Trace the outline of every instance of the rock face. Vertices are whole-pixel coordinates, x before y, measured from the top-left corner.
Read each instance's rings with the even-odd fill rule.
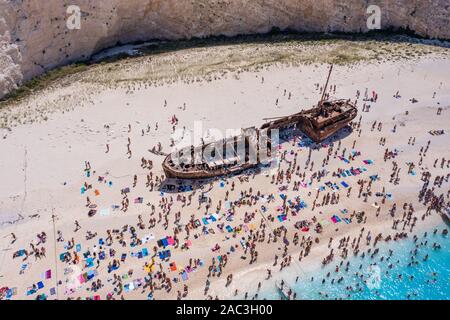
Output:
[[[450,0],[251,0],[39,0],[0,0],[0,98],[20,83],[55,67],[71,62],[87,59],[94,53],[117,44],[154,39],[183,39],[216,35],[232,35],[268,32],[272,27],[287,28],[299,31],[329,31],[362,32],[368,31],[367,22],[372,13],[366,13],[369,5],[377,5],[381,10],[381,28],[408,28],[420,35],[432,38],[450,39]],[[76,13],[66,13],[71,4],[76,4],[81,10],[80,29],[69,29],[66,22],[76,22]]]

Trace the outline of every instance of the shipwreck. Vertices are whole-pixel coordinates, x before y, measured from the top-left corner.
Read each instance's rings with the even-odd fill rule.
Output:
[[[204,179],[239,173],[267,162],[273,154],[273,134],[290,127],[294,127],[303,132],[315,142],[319,143],[330,137],[349,124],[357,115],[357,107],[351,103],[350,99],[330,100],[325,99],[329,81],[333,67],[331,65],[321,98],[317,105],[308,110],[304,110],[288,116],[274,118],[270,121],[265,123],[259,128],[253,127],[241,130],[240,135],[194,147],[192,146],[175,151],[166,157],[162,165],[167,178],[184,179]]]

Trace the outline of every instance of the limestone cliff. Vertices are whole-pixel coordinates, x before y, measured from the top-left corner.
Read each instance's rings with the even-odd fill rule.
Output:
[[[155,39],[182,39],[215,35],[232,35],[267,32],[273,27],[303,31],[328,31],[367,32],[367,9],[370,4],[378,5],[381,9],[381,28],[408,28],[425,37],[450,39],[450,0],[236,0],[0,0],[0,98],[20,83],[57,66],[74,61],[86,59],[99,50],[122,43]],[[67,9],[71,5],[77,5],[81,10],[81,29],[70,30],[66,24],[68,18]]]

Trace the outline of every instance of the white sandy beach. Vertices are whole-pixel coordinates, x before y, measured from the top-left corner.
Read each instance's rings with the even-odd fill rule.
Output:
[[[141,157],[153,161],[153,177],[164,175],[161,165],[163,158],[147,151],[161,142],[163,152],[170,152],[171,118],[174,113],[179,120],[177,128],[192,129],[196,121],[201,121],[204,131],[214,128],[222,131],[262,125],[264,118],[288,115],[313,106],[321,98],[315,83],[323,85],[328,69],[326,64],[296,66],[274,65],[258,71],[228,73],[220,79],[187,83],[182,81],[156,86],[129,83],[116,88],[91,87],[83,93],[74,83],[43,93],[13,107],[33,115],[39,105],[54,100],[64,104],[60,96],[69,95],[71,100],[80,99],[81,104],[68,111],[49,112],[45,121],[15,125],[9,130],[1,128],[0,196],[0,287],[18,288],[12,299],[30,299],[43,292],[52,299],[100,296],[103,300],[110,292],[115,298],[146,299],[150,290],[140,288],[119,294],[114,294],[113,273],[121,276],[133,269],[132,277],[122,280],[123,284],[145,277],[144,263],[150,263],[157,240],[173,234],[175,213],[181,212],[180,225],[188,224],[193,214],[198,220],[206,215],[205,203],[198,208],[199,189],[194,193],[191,206],[182,206],[176,194],[162,193],[156,188],[151,192],[146,185],[148,170],[141,167]],[[401,219],[403,203],[413,203],[418,226],[435,225],[442,229],[445,225],[435,211],[422,222],[427,206],[418,202],[422,172],[432,172],[431,184],[436,176],[447,176],[445,182],[434,190],[437,195],[443,193],[448,203],[448,162],[441,168],[441,159],[450,160],[448,137],[450,133],[450,58],[429,55],[418,59],[378,63],[366,62],[335,67],[330,83],[337,86],[331,97],[356,99],[356,90],[378,93],[377,103],[365,102],[371,106],[369,112],[362,112],[362,96],[358,101],[359,114],[355,121],[361,116],[361,133],[355,130],[341,140],[339,156],[346,147],[346,158],[352,149],[362,153],[347,164],[333,155],[325,167],[329,174],[298,191],[292,190],[292,183],[271,184],[272,177],[265,174],[248,175],[248,181],[240,181],[243,175],[227,179],[223,188],[217,180],[206,194],[212,201],[208,214],[215,212],[220,220],[209,225],[215,234],[204,235],[200,228],[191,231],[192,246],[187,250],[170,246],[171,259],[164,262],[156,255],[156,271],[163,270],[170,279],[178,278],[171,291],[154,290],[154,298],[175,300],[185,284],[189,286],[188,299],[205,298],[204,289],[209,266],[213,257],[227,254],[228,262],[220,278],[213,277],[208,295],[220,298],[232,298],[237,288],[240,294],[256,289],[256,285],[266,277],[266,269],[270,267],[275,278],[280,265],[273,267],[274,255],[283,256],[283,241],[267,243],[257,243],[258,261],[249,266],[250,254],[243,250],[239,240],[250,235],[245,229],[258,229],[263,218],[270,230],[285,225],[290,244],[286,250],[303,272],[317,268],[328,253],[328,238],[334,237],[333,247],[337,250],[338,240],[345,236],[357,237],[363,226],[375,236],[382,231],[384,237],[401,231],[392,229],[393,217],[388,214],[394,203],[398,205],[395,219]],[[78,265],[64,263],[58,258],[71,238],[81,246],[80,255],[87,250],[100,252],[105,249],[106,257],[97,268],[83,268],[83,257]],[[116,241],[109,247],[99,248],[99,239],[107,237],[106,230],[121,229],[126,224],[135,226],[139,239],[152,233],[151,241],[131,248],[126,234],[127,245],[123,247]],[[290,142],[283,143],[281,151],[298,152],[297,162],[301,173],[306,172],[306,183],[313,172],[320,170],[329,146],[312,151],[313,170],[304,168],[309,149]],[[311,208],[317,191],[327,180],[339,183],[344,179],[353,189],[350,197],[346,197],[347,190],[343,188],[335,192],[341,196],[338,204]],[[229,191],[228,201],[234,201],[251,188],[265,195],[274,194],[275,201],[268,203],[262,200],[255,204],[236,206],[232,221],[226,221],[227,212],[225,192]],[[308,206],[294,215],[289,211],[286,222],[277,221],[277,207],[283,204],[279,193],[286,194],[289,199],[299,196]],[[90,269],[98,270],[94,280],[100,279],[103,285],[96,293],[89,289],[92,281],[77,285],[75,290],[68,292],[69,284],[65,281]],[[13,258],[13,253],[38,242],[36,234],[46,232],[45,252],[45,257]],[[293,244],[292,239],[296,232],[302,237],[318,238],[319,243],[313,243],[310,255],[298,262],[300,247]],[[358,196],[358,179],[366,179],[376,174],[380,179],[372,184],[372,194],[366,203]],[[314,216],[320,221],[328,221],[322,233],[315,233],[313,225],[304,233],[293,226],[300,220],[311,221]],[[366,222],[334,223],[329,219],[336,213],[343,217],[359,211],[365,211]],[[127,258],[115,272],[107,273],[110,247],[115,249],[117,258],[127,252]],[[332,177],[331,172],[351,166],[367,168],[361,175],[344,178]],[[158,205],[163,198],[173,201],[166,230],[158,216],[162,210]],[[189,258],[202,260],[204,264],[183,281],[179,272],[189,264]],[[130,206],[127,212],[112,209],[111,205],[120,205],[123,197],[120,190],[130,186]],[[378,218],[373,204],[382,200],[374,194],[384,188],[393,196],[382,205]],[[233,227],[247,225],[239,234],[221,232],[215,225],[223,222]],[[394,160],[401,169],[399,185],[389,182]],[[86,197],[97,205],[97,214],[89,218]],[[55,241],[52,214],[56,214],[55,230],[61,230],[64,241]],[[431,140],[429,150],[419,166],[419,150]],[[386,148],[399,151],[394,159],[382,160]],[[30,286],[42,280],[45,287],[27,296]],[[142,259],[130,256],[145,247],[151,253]],[[289,154],[280,166],[286,170],[295,156]],[[90,178],[85,175],[85,161],[89,161],[92,167]],[[80,190],[85,182],[92,185],[92,189],[81,195]],[[415,162],[415,175],[408,174],[408,162]],[[373,121],[382,122],[382,130],[371,130]],[[139,214],[143,217],[145,229],[136,228]],[[255,219],[244,223],[245,214],[256,212]],[[159,220],[156,226],[150,230],[148,220],[153,217]],[[84,238],[88,230],[99,234],[91,240]],[[126,155],[128,137],[131,141],[132,158]],[[232,285],[225,287],[226,276],[233,273]],[[52,269],[52,278],[42,279],[41,274]],[[430,135],[429,130],[444,130],[444,135]],[[157,212],[152,216],[148,204],[154,204]],[[170,262],[176,262],[177,270],[172,272],[169,267]],[[182,244],[186,235],[183,228],[179,238]],[[133,203],[137,197],[143,197],[143,204]],[[384,147],[378,143],[381,137],[387,138]],[[76,219],[82,229],[74,233]],[[15,234],[18,240],[11,244],[11,233]],[[50,289],[58,286],[57,294],[52,295]],[[415,137],[415,145],[408,144],[410,137]],[[217,252],[211,250],[217,243],[221,247]],[[328,189],[317,198],[320,203]],[[293,182],[302,180],[293,173]],[[132,187],[135,173],[138,185]],[[281,185],[287,185],[287,190],[279,191]],[[269,214],[275,217],[273,222],[267,220]],[[348,214],[340,214],[341,209],[348,209]],[[392,97],[398,90],[401,98]],[[261,205],[268,207],[266,212],[261,211]],[[439,107],[443,109],[441,115],[436,115]],[[205,184],[203,190],[209,190],[211,185]],[[363,164],[369,158],[373,164]],[[231,182],[237,185],[231,192]],[[219,200],[223,203],[216,212]],[[111,151],[105,153],[107,143]],[[24,272],[20,274],[21,267],[25,264]],[[234,253],[229,248],[236,245]]]

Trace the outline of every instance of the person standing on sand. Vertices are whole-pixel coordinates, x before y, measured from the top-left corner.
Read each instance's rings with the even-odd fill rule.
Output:
[[[13,233],[11,233],[11,237],[12,239],[10,244],[14,244],[16,242],[17,238],[15,234]]]
[[[76,219],[75,221],[75,228],[74,232],[76,232],[81,229],[81,227],[78,221]]]

